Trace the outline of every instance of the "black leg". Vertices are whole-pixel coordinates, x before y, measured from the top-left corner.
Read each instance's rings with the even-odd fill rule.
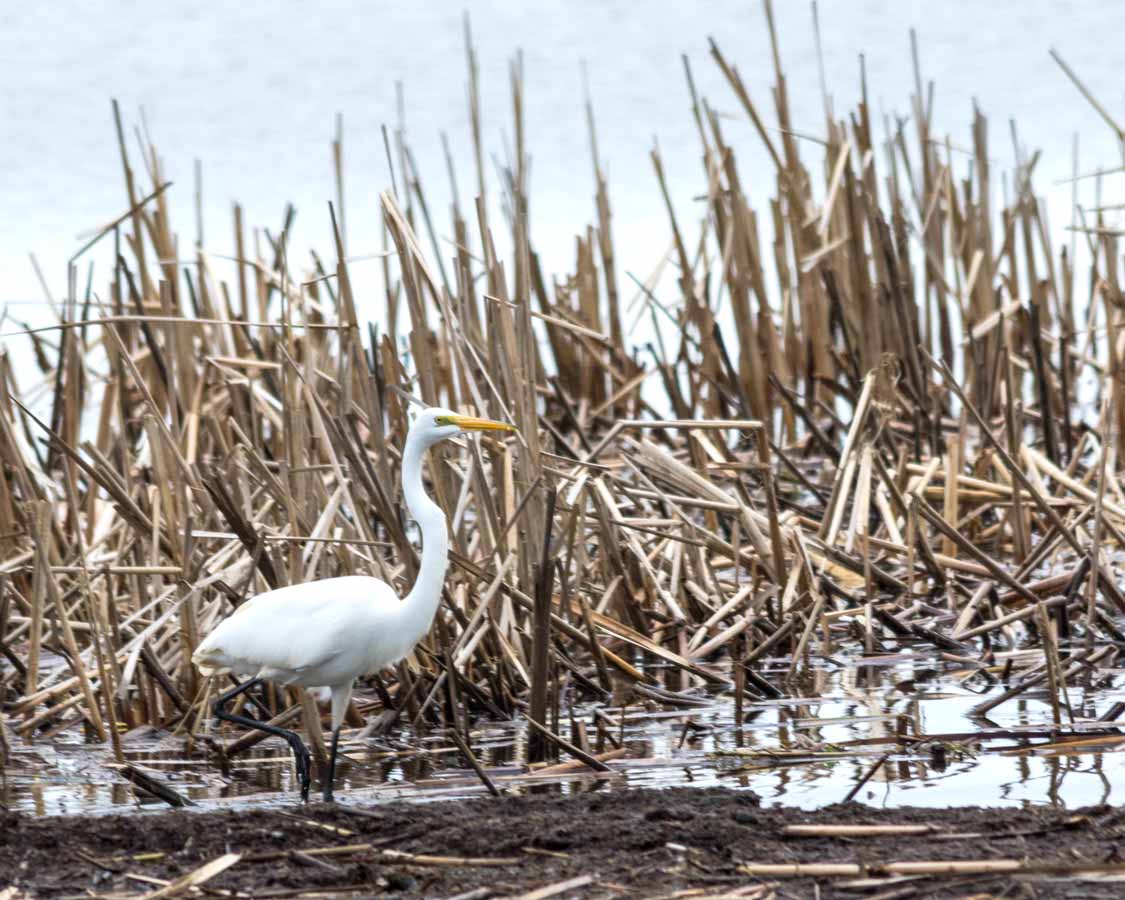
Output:
[[[340,729],[336,728],[333,732],[332,738],[327,776],[323,788],[323,798],[324,802],[333,802],[333,787]]]
[[[310,755],[302,740],[295,732],[246,716],[226,712],[222,707],[261,681],[257,677],[246,681],[216,698],[212,704],[212,711],[217,718],[271,734],[282,738],[288,742],[294,754],[302,801],[307,802],[311,782],[310,769]]]

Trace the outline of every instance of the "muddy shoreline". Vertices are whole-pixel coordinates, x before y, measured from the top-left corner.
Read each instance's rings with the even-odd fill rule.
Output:
[[[141,896],[196,873],[198,887],[183,883],[162,893],[264,897],[393,895],[409,898],[516,896],[528,893],[579,898],[656,897],[692,890],[691,896],[794,897],[938,897],[988,894],[1045,897],[1120,897],[1125,887],[1125,809],[1102,807],[1073,812],[1042,808],[993,810],[984,808],[882,810],[858,804],[838,805],[811,812],[760,807],[754,794],[713,789],[673,789],[357,807],[313,805],[285,810],[36,818],[20,814],[0,813],[0,888],[15,887],[14,897],[55,898],[113,894]],[[893,862],[1015,860],[1036,871],[905,875],[884,867]],[[859,864],[858,873],[809,878],[757,873],[753,865]],[[786,830],[794,825],[913,826],[912,833],[797,836]],[[230,867],[204,880],[200,869],[217,860],[211,868]]]

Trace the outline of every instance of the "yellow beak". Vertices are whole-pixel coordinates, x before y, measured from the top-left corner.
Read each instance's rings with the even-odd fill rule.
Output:
[[[498,431],[515,432],[517,429],[513,426],[508,424],[485,419],[458,415],[448,416],[450,423],[456,425],[464,430],[491,431]]]

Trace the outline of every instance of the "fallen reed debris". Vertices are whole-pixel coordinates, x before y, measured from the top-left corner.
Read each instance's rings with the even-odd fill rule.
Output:
[[[1123,866],[1111,853],[1122,834],[1120,810],[1090,809],[1066,812],[1041,806],[999,810],[974,807],[925,810],[836,805],[816,811],[761,807],[750,793],[720,789],[645,790],[513,797],[503,802],[388,804],[362,811],[344,804],[311,806],[297,815],[274,809],[110,816],[90,846],[90,817],[15,818],[21,840],[0,843],[0,863],[19,875],[20,896],[75,896],[90,883],[97,896],[135,897],[195,878],[206,895],[369,896],[377,890],[410,897],[563,896],[594,900],[605,895],[659,897],[671,900],[789,896],[1002,896],[1013,889],[1043,897],[1118,897]],[[58,854],[60,841],[76,852]]]
[[[732,93],[714,100],[692,94],[705,191],[689,216],[675,202],[654,149],[654,185],[666,203],[671,248],[631,297],[616,266],[608,177],[595,148],[595,223],[577,234],[574,270],[550,276],[531,239],[521,67],[513,68],[514,145],[497,187],[502,215],[489,203],[478,91],[469,89],[473,145],[450,150],[476,162],[476,200],[438,221],[402,131],[386,134],[395,186],[360,214],[382,217],[384,304],[355,296],[346,247],[343,179],[329,208],[335,252],[299,263],[290,249],[291,208],[277,228],[251,229],[235,206],[233,268],[213,249],[181,240],[170,219],[161,156],[146,142],[139,168],[113,108],[127,190],[119,214],[75,255],[56,324],[4,334],[0,383],[0,746],[77,731],[120,752],[120,733],[151,724],[222,761],[249,749],[260,737],[215,731],[207,704],[225,685],[202,680],[189,662],[198,641],[225,615],[259,590],[331,575],[365,572],[404,588],[418,562],[397,484],[401,450],[414,400],[514,422],[520,443],[469,442],[467,457],[438,447],[427,468],[433,496],[450,520],[452,568],[435,629],[409,660],[364,682],[350,708],[345,742],[407,722],[421,731],[446,727],[487,786],[497,789],[473,758],[471,724],[489,716],[532,722],[533,759],[605,770],[620,744],[608,715],[565,729],[577,702],[634,701],[689,709],[706,693],[738,691],[737,702],[774,695],[840,648],[867,658],[921,645],[1008,685],[977,708],[977,715],[1045,684],[1054,710],[1051,749],[1080,735],[1069,690],[1117,667],[1125,636],[1117,571],[1125,525],[1125,497],[1117,477],[1125,431],[1119,236],[1100,212],[1080,231],[1084,262],[1053,242],[1043,203],[1032,192],[1033,161],[1021,163],[999,205],[987,119],[974,109],[966,156],[933,129],[920,75],[911,119],[876,120],[866,95],[847,118],[826,117],[818,142],[794,133],[773,22],[776,124],[715,41],[709,50]],[[243,700],[274,724],[301,722],[322,757],[321,708],[289,691],[266,687]],[[748,115],[774,170],[745,171],[715,102]],[[78,283],[84,253],[104,240],[114,244],[113,270]],[[791,661],[783,683],[762,677],[760,667],[777,656]],[[475,53],[468,43],[470,85],[477,84]]]

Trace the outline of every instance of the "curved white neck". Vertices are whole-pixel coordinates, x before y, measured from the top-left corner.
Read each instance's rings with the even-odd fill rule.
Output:
[[[422,460],[429,446],[413,435],[408,436],[403,456],[402,481],[407,508],[420,527],[422,538],[422,551],[420,567],[414,585],[402,603],[400,623],[403,637],[409,639],[411,646],[427,632],[438,607],[448,563],[449,540],[446,518],[443,512],[425,493],[422,475]]]

